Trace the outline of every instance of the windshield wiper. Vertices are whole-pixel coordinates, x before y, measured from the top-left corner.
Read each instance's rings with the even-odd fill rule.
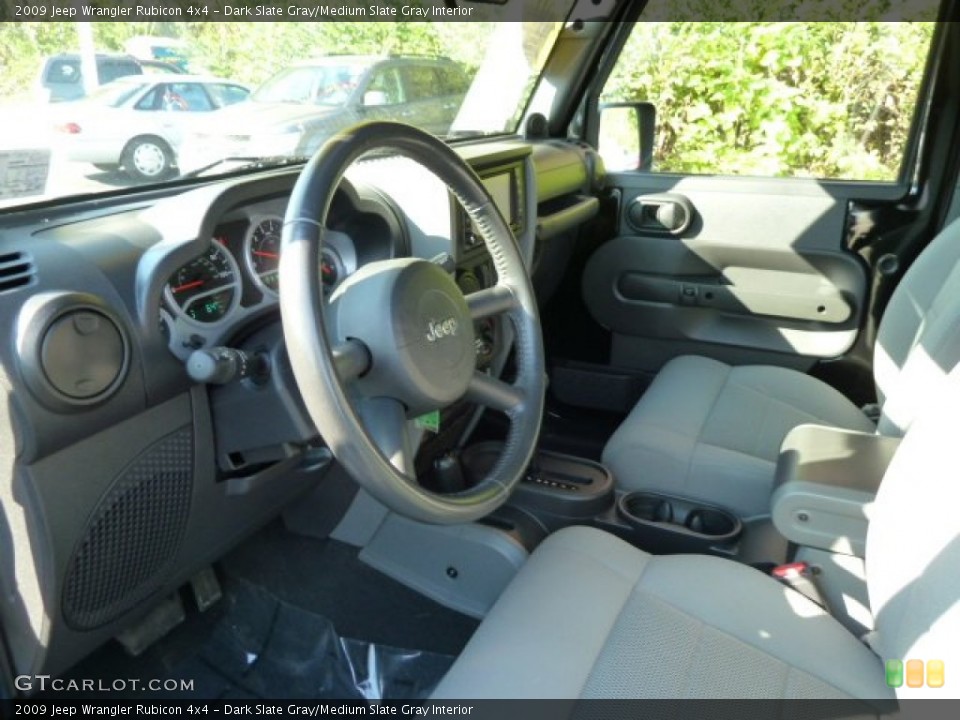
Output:
[[[269,156],[265,157],[255,156],[226,156],[215,161],[181,174],[180,179],[197,177],[210,170],[221,165],[237,163],[236,171],[271,168],[303,163],[310,159],[303,156]]]

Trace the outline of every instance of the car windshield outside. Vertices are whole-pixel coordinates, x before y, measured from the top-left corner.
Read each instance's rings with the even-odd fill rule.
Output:
[[[139,77],[131,82],[120,79],[102,86],[89,96],[88,101],[92,104],[97,104],[116,108],[123,105],[147,85],[148,81]]]
[[[316,104],[337,105],[347,101],[351,93],[356,87],[365,69],[362,64],[346,65],[338,63],[296,67],[284,70],[268,80],[255,91],[251,99],[257,102],[310,103]]]
[[[548,22],[509,22],[512,5],[476,4],[482,21],[460,22],[59,22],[7,23],[2,27],[0,96],[0,207],[11,207],[69,197],[121,192],[137,187],[190,181],[192,177],[220,175],[309,157],[332,135],[363,120],[400,120],[447,139],[460,139],[516,132],[544,65],[566,16],[551,2]],[[214,78],[217,83],[156,90],[175,100],[153,103],[153,91],[139,99],[145,77],[105,80],[104,66],[120,57],[129,63],[157,64],[153,46],[177,46],[181,64],[177,69],[196,78]],[[76,58],[71,99],[49,90],[49,68],[64,57]],[[79,104],[124,109],[128,114],[122,122],[106,123],[87,111],[74,113],[65,110]],[[179,113],[175,133],[162,133],[163,113]],[[149,167],[135,162],[149,148]],[[186,75],[162,75],[171,86]]]

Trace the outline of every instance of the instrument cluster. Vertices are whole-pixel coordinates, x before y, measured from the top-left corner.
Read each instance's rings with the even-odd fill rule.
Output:
[[[258,288],[262,298],[269,302],[278,298],[280,246],[283,219],[279,216],[267,215],[253,218],[250,222],[232,222],[217,227],[209,251],[180,267],[166,284],[164,291],[165,304],[178,317],[200,325],[219,323],[230,317],[243,301],[246,282]],[[356,267],[356,254],[349,238],[341,233],[328,232],[321,253],[318,270],[325,293],[329,292]]]
[[[258,203],[232,211],[215,226],[207,251],[178,268],[168,279],[164,287],[160,321],[174,354],[184,356],[196,348],[220,341],[240,323],[254,314],[277,307],[280,292],[279,267],[285,201],[277,200]],[[359,266],[358,251],[351,236],[341,230],[326,229],[317,270],[326,295]]]

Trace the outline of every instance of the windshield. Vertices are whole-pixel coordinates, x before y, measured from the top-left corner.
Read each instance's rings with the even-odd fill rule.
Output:
[[[484,21],[304,22],[25,22],[1,25],[0,56],[0,176],[0,207],[184,181],[188,178],[236,172],[245,162],[263,166],[311,156],[332,135],[363,120],[399,120],[445,138],[465,138],[515,132],[567,13],[552,7],[548,22],[498,22],[517,15],[511,4],[475,3]],[[149,77],[160,84],[141,98],[134,96],[143,86],[129,77],[103,82],[106,66],[124,68],[127,75],[142,76],[156,60],[150,33],[181,50],[183,74]],[[66,55],[80,59],[69,84],[49,68]],[[106,106],[114,108],[110,114],[93,111]]]

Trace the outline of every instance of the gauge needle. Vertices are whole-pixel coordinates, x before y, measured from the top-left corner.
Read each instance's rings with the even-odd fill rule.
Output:
[[[197,280],[192,282],[191,282],[172,288],[172,293],[178,293],[190,289],[202,286],[205,282],[202,280]]]
[[[253,250],[252,254],[256,256],[268,258],[273,259],[278,259],[280,254],[263,251]]]

